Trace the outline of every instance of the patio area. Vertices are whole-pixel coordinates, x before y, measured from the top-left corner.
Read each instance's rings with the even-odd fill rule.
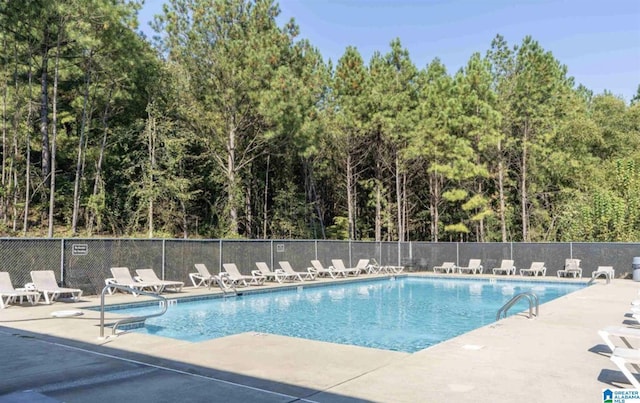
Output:
[[[637,297],[640,285],[630,280],[615,279],[608,285],[601,279],[591,286],[542,305],[539,317],[531,320],[521,313],[413,354],[342,345],[274,335],[250,332],[197,343],[192,343],[133,333],[99,339],[99,312],[84,310],[82,317],[52,318],[51,312],[99,305],[99,297],[82,297],[82,302],[32,306],[13,306],[0,312],[0,351],[5,359],[3,381],[0,387],[0,402],[37,401],[77,401],[112,402],[119,398],[146,401],[201,401],[205,400],[282,402],[297,401],[335,402],[375,401],[384,402],[446,401],[465,402],[525,401],[530,402],[569,401],[602,401],[602,390],[606,388],[630,387],[623,375],[609,359],[609,352],[596,332],[603,327],[631,322],[626,316],[630,301]],[[109,304],[141,300],[128,295],[118,294],[106,297]],[[218,291],[186,287],[177,297]],[[110,322],[114,316],[108,312]]]

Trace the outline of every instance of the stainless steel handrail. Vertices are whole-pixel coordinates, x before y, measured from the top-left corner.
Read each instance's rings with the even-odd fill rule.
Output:
[[[162,296],[155,293],[134,289],[125,285],[109,284],[102,289],[101,296],[100,325],[100,338],[104,338],[104,311],[105,293],[110,289],[117,289],[135,294],[147,295],[160,300],[160,306],[162,307],[162,311],[158,313],[143,316],[123,318],[116,321],[113,326],[112,331],[112,335],[115,335],[116,330],[119,325],[128,323],[143,322],[149,318],[161,316],[167,311],[168,306],[167,299]]]
[[[225,279],[229,278],[228,273],[220,273],[216,278],[215,280],[219,287],[222,291],[223,293],[223,297],[227,297],[227,292],[233,292],[233,295],[238,295],[236,287],[233,281],[229,280],[229,284],[225,283]]]
[[[527,297],[529,304],[529,318],[531,319],[533,316],[533,308],[535,305],[535,317],[539,316],[539,298],[535,293],[531,292],[523,292],[516,295],[512,298],[498,310],[496,317],[496,321],[500,320],[503,313],[506,319],[507,311],[521,299]]]

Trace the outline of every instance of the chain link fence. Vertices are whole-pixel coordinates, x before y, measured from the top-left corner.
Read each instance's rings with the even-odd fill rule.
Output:
[[[272,269],[279,268],[278,261],[289,261],[295,270],[305,271],[315,258],[328,267],[333,259],[342,259],[347,266],[354,266],[359,259],[374,258],[382,265],[403,265],[410,271],[425,271],[446,261],[452,261],[465,267],[470,259],[481,259],[486,273],[499,266],[502,259],[514,259],[517,269],[528,268],[533,261],[545,261],[548,276],[555,276],[567,258],[581,259],[581,266],[586,277],[599,266],[613,266],[618,277],[627,277],[631,271],[632,258],[640,255],[640,243],[465,243],[336,241],[328,240],[226,240],[98,239],[50,239],[0,238],[0,271],[8,271],[15,287],[20,287],[31,281],[30,272],[36,270],[53,270],[61,285],[82,289],[86,295],[98,295],[105,285],[104,280],[111,277],[110,267],[127,266],[135,276],[135,269],[152,268],[160,278],[189,282],[189,273],[194,272],[194,264],[203,263],[214,273],[219,273],[223,263],[234,262],[244,275],[256,269],[255,262],[266,262]]]

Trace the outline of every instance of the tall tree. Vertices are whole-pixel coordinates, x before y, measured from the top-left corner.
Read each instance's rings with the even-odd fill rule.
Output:
[[[408,51],[402,47],[401,42],[397,39],[391,42],[391,50],[383,57],[373,58],[370,64],[370,71],[372,86],[369,98],[371,113],[371,121],[370,125],[371,145],[375,152],[374,160],[376,223],[376,240],[381,240],[382,206],[381,200],[386,198],[384,205],[395,206],[395,212],[390,211],[386,214],[389,218],[387,233],[389,238],[404,241],[408,233],[407,218],[408,214],[407,177],[409,173],[407,162],[406,148],[414,125],[418,94],[416,79],[418,72],[410,59]],[[395,189],[394,198],[383,194],[382,188]],[[385,183],[386,176],[394,179],[392,183]],[[395,220],[390,219],[395,216]]]
[[[358,180],[364,159],[362,157],[365,151],[361,147],[364,127],[368,119],[366,115],[365,96],[369,78],[362,59],[356,48],[348,46],[344,54],[339,60],[335,71],[333,87],[335,92],[335,100],[337,109],[335,118],[336,126],[336,136],[334,140],[339,150],[340,169],[343,173],[345,190],[348,230],[348,239],[357,239],[356,213],[357,187]]]
[[[168,60],[182,65],[189,78],[190,89],[196,101],[191,112],[186,118],[193,123],[195,129],[207,137],[211,157],[215,160],[218,173],[222,173],[226,195],[224,224],[222,229],[224,235],[235,236],[240,233],[239,214],[243,201],[242,177],[264,141],[265,123],[258,107],[261,97],[270,87],[276,71],[297,30],[295,24],[289,23],[281,30],[275,22],[280,9],[269,0],[250,2],[242,0],[219,0],[214,2],[203,0],[171,0],[165,7],[165,14],[159,20],[159,27],[166,29],[165,44]]]
[[[470,193],[474,195],[468,199],[462,207],[464,210],[472,212],[470,222],[474,223],[476,234],[474,238],[478,241],[485,241],[487,236],[485,226],[486,219],[494,214],[490,202],[493,197],[491,193],[495,186],[489,186],[484,179],[491,175],[497,179],[499,189],[504,177],[504,170],[499,147],[502,140],[502,136],[499,130],[500,116],[496,109],[496,97],[492,87],[492,80],[488,60],[482,59],[479,54],[475,53],[464,68],[455,76],[455,92],[460,102],[461,108],[459,117],[456,121],[456,129],[458,135],[468,140],[474,149],[475,159],[472,180],[470,184]],[[500,204],[499,208],[504,209],[503,200],[499,195]]]

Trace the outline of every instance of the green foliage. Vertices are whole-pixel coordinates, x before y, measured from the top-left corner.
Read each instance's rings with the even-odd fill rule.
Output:
[[[154,23],[161,36],[157,50],[135,32],[140,2],[99,0],[5,1],[0,3],[0,63],[3,143],[0,191],[0,231],[7,235],[39,233],[49,213],[49,180],[55,175],[51,218],[58,233],[176,237],[260,237],[399,240],[540,241],[637,241],[640,237],[640,159],[640,104],[636,95],[630,104],[608,93],[597,94],[567,77],[567,68],[530,36],[514,47],[497,35],[485,57],[473,53],[464,67],[451,76],[439,58],[418,70],[398,39],[365,62],[356,48],[348,46],[334,68],[308,40],[297,40],[298,28],[292,20],[278,26],[279,8],[272,0],[168,0]],[[55,162],[55,172],[46,171],[49,162]]]
[[[330,239],[344,240],[349,239],[349,221],[347,217],[334,217],[334,224],[327,228],[327,238]]]

